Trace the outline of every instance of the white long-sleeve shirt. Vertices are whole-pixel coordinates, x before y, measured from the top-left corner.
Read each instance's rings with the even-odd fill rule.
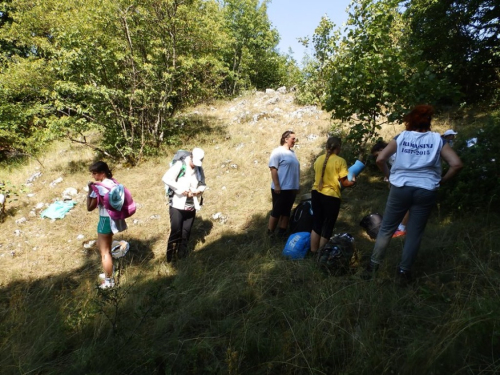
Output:
[[[182,194],[186,191],[190,191],[193,193],[199,193],[204,191],[205,186],[198,187],[198,181],[195,170],[190,165],[190,157],[186,157],[184,161],[185,165],[185,172],[183,176],[177,178],[182,169],[183,161],[177,161],[172,167],[167,170],[162,179],[166,189],[169,188],[174,192],[171,203],[172,207],[182,210],[186,209],[187,196]],[[199,209],[197,197],[193,197],[193,200],[195,208]]]

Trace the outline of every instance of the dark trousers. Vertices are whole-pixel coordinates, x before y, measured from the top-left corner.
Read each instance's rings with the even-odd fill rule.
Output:
[[[170,222],[171,229],[168,241],[166,257],[167,255],[167,262],[172,261],[174,254],[177,253],[177,258],[185,258],[188,254],[188,243],[192,226],[194,222],[196,211],[180,210],[169,206]]]

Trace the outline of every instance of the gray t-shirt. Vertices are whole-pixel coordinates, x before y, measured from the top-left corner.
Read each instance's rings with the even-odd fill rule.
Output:
[[[299,190],[300,168],[300,164],[293,150],[289,150],[282,146],[281,146],[274,149],[271,154],[269,162],[269,167],[275,167],[278,171],[278,177],[281,189],[284,190]],[[273,190],[275,187],[273,181],[270,186]]]

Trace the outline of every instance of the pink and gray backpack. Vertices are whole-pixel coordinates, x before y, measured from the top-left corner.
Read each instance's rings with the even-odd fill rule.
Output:
[[[136,210],[136,205],[128,189],[114,179],[110,179],[113,181],[112,185],[107,183],[95,182],[92,186],[93,191],[97,194],[97,204],[104,206],[112,220],[120,220],[125,219],[133,215]],[[101,196],[96,185],[99,185],[108,190],[104,196]]]

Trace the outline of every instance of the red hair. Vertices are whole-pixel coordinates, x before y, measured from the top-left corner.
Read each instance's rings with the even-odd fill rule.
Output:
[[[404,122],[405,122],[406,130],[411,131],[429,131],[431,127],[431,120],[434,110],[432,106],[428,105],[418,105],[409,113],[403,118]]]

